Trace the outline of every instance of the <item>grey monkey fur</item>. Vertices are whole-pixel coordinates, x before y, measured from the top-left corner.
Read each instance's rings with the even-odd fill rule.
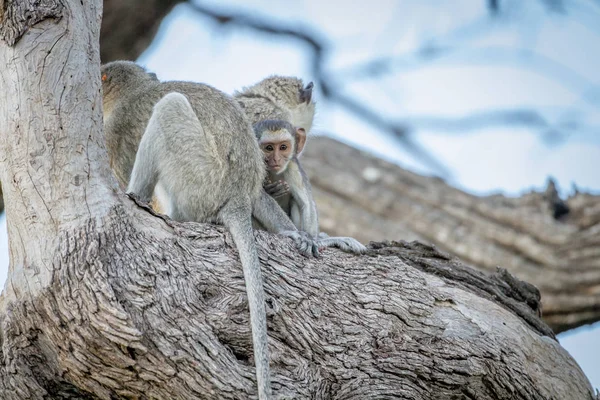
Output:
[[[260,140],[263,132],[268,128],[273,131],[280,129],[287,129],[294,139],[294,147],[297,139],[294,128],[303,128],[308,135],[312,127],[315,111],[315,103],[312,95],[313,85],[312,81],[304,87],[303,81],[295,77],[272,76],[234,93],[235,98],[253,124],[258,141]],[[284,171],[278,174],[268,171],[268,177],[271,182],[283,181],[287,189],[283,189],[281,185],[267,184],[278,203],[292,220],[297,228],[316,238],[319,247],[338,247],[342,250],[357,253],[362,253],[367,250],[364,245],[351,237],[329,237],[324,233],[319,232],[318,214],[309,179],[302,167],[296,153]]]
[[[247,181],[254,182],[247,176],[253,174],[263,179],[265,174],[261,152],[254,138],[253,130],[241,109],[231,97],[208,85],[192,82],[160,82],[154,73],[148,73],[140,66],[132,62],[124,61],[116,61],[101,66],[103,95],[104,131],[111,167],[123,187],[128,187],[139,144],[153,112],[153,107],[162,97],[171,92],[178,92],[184,94],[201,123],[205,135],[212,137],[222,159],[238,166],[238,170],[230,169],[233,188],[228,195],[247,193],[242,191]],[[265,227],[268,231],[287,235],[295,240],[300,250],[306,254],[315,253],[313,243],[306,236],[299,233],[287,215],[282,211],[278,211],[274,200],[258,186],[252,189],[258,192],[258,203],[254,204],[253,214]],[[271,206],[277,211],[272,215],[267,215]],[[181,154],[177,154],[177,159],[181,158]],[[255,192],[247,195],[255,196]]]
[[[253,126],[258,141],[275,136],[279,139],[290,139],[292,143],[292,157],[280,172],[266,171],[270,181],[281,180],[287,184],[290,190],[274,198],[277,202],[290,217],[297,228],[317,239],[317,244],[321,247],[338,247],[342,250],[359,254],[366,251],[366,247],[352,237],[331,237],[319,231],[318,213],[312,193],[312,186],[297,157],[299,151],[298,146],[299,138],[296,129],[288,122],[281,120],[267,120],[259,121]],[[287,135],[282,137],[282,131],[287,131]]]
[[[312,196],[312,189],[308,178],[297,159],[297,145],[298,141],[296,132],[293,126],[288,122],[281,120],[270,120],[266,119],[254,125],[254,130],[258,140],[271,133],[286,130],[292,142],[292,157],[283,171],[278,174],[272,171],[267,170],[267,176],[270,181],[282,180],[288,184],[290,191],[276,198],[277,203],[291,218],[295,226],[300,230],[306,232],[313,237],[317,237],[319,233],[318,221],[316,205]]]
[[[139,195],[143,201],[149,201],[156,185],[160,184],[168,194],[171,202],[171,218],[182,221],[222,222],[230,231],[240,254],[249,302],[259,399],[271,398],[264,294],[258,257],[251,224],[252,215],[268,230],[292,237],[303,254],[316,254],[316,246],[313,240],[300,233],[286,215],[262,188],[265,173],[262,156],[249,123],[238,106],[230,97],[207,85],[187,82],[161,82],[135,63],[119,61],[102,66],[103,96],[106,141],[112,167],[121,183],[128,186],[128,190]]]
[[[308,135],[312,127],[315,110],[315,103],[312,95],[313,83],[309,82],[305,87],[301,79],[294,77],[272,76],[234,93],[234,97],[241,106],[253,125],[265,119],[277,119],[287,121],[295,127],[302,127]]]

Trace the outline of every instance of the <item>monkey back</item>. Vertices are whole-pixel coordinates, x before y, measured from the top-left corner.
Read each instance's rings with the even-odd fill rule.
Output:
[[[184,93],[201,122],[204,133],[214,141],[216,152],[215,156],[224,161],[223,168],[228,169],[217,175],[229,177],[225,179],[213,178],[220,181],[225,192],[251,193],[254,198],[259,195],[264,177],[263,157],[250,124],[240,107],[226,94],[208,85],[191,82],[159,82],[154,74],[149,74],[141,67],[132,62],[118,61],[107,64],[102,67],[104,120],[106,142],[112,169],[123,187],[127,187],[133,167],[138,147],[156,103],[169,92]]]

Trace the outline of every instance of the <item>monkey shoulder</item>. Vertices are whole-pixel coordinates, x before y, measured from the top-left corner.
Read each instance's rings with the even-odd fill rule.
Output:
[[[172,92],[179,92],[185,95],[189,101],[194,111],[202,121],[209,121],[215,123],[222,123],[227,122],[230,128],[234,126],[239,127],[247,124],[242,110],[232,97],[225,93],[207,84],[192,82],[176,81],[162,82],[161,89],[162,95]]]

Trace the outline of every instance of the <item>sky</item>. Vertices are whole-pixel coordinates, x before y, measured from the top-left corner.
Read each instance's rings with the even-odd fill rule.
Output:
[[[485,9],[485,1],[465,0],[449,2],[380,0],[376,2],[311,0],[288,2],[232,0],[225,2],[213,0],[202,3],[228,10],[255,12],[325,36],[330,48],[326,63],[326,71],[339,89],[389,118],[415,122],[416,129],[411,137],[447,168],[449,183],[473,194],[503,193],[516,196],[533,188],[542,189],[551,175],[556,180],[563,195],[570,193],[573,186],[600,194],[600,50],[600,5],[591,1],[566,1],[566,13],[548,12],[541,1],[504,0],[501,4],[511,6],[499,17],[491,21]],[[228,30],[194,13],[188,6],[180,5],[166,18],[154,43],[138,60],[161,79],[202,81],[230,93],[272,74],[295,75],[309,81],[313,79],[307,49],[298,42],[257,35],[246,29]],[[313,135],[328,135],[371,152],[401,166],[423,174],[439,173],[399,145],[396,139],[379,131],[321,96],[316,87],[317,115]],[[497,125],[472,129],[452,129],[451,122],[472,114],[497,110],[535,109],[554,124],[582,127],[557,136],[556,130]],[[600,389],[600,329],[585,327],[560,335],[560,342],[578,362],[594,386]],[[362,76],[356,66],[380,57],[393,59],[390,70],[378,77]],[[0,284],[4,285],[8,263],[8,249],[5,217],[0,217]],[[414,49],[444,49],[439,57],[424,61]]]

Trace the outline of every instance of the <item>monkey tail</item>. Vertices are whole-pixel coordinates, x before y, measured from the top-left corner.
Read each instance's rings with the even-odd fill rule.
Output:
[[[263,400],[271,399],[271,391],[267,328],[266,323],[265,298],[259,261],[251,221],[252,208],[250,202],[240,199],[239,204],[232,204],[232,200],[223,207],[219,214],[221,220],[229,230],[238,249],[244,274],[246,288],[250,312],[250,316],[258,389],[258,399]]]

